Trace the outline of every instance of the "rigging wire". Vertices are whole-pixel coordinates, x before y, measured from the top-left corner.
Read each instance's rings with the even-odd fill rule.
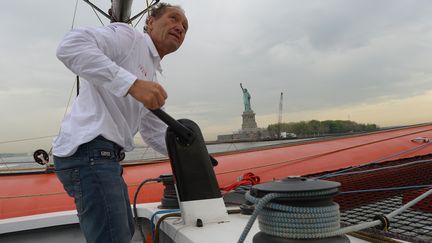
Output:
[[[362,190],[344,191],[340,192],[340,195],[358,193],[377,192],[390,191],[407,190],[411,189],[432,188],[432,186],[431,184],[428,184],[424,185],[416,185],[408,186],[396,187],[380,188],[366,189]]]
[[[143,12],[140,17],[138,21],[137,22],[133,27],[136,28],[136,27],[140,22],[144,16],[145,14],[145,12]],[[149,8],[148,14],[149,16],[150,11],[149,6],[152,5],[153,4],[153,0],[150,2],[150,5],[149,4],[148,0],[146,0],[146,6],[148,10]]]
[[[5,141],[1,141],[0,144],[10,143],[26,141],[33,140],[41,139],[46,138],[51,138],[57,135],[51,135],[49,136],[44,136],[40,137],[28,138],[13,140]],[[75,29],[74,28],[75,20],[77,12],[78,2],[80,0],[76,0],[71,26],[71,30]],[[73,86],[71,90],[71,93],[68,100],[63,118],[65,117],[69,106],[72,94],[72,90],[73,91],[75,86],[75,82],[73,82]],[[48,154],[52,154],[52,145],[51,147]]]
[[[63,190],[64,191],[52,192],[44,193],[26,194],[17,195],[9,196],[4,196],[0,195],[0,200],[7,199],[27,198],[35,197],[39,197],[54,196],[66,194],[67,193]],[[138,184],[134,184],[136,183],[132,184],[127,184],[128,188],[130,188],[138,186]],[[147,183],[147,185],[150,184],[157,183],[151,181]]]
[[[432,143],[426,143],[413,148],[396,153],[389,156],[384,157],[368,163],[366,164],[355,166],[338,171],[323,175],[324,176],[317,177],[317,179],[329,178],[334,177],[345,174],[348,174],[343,172],[345,172],[356,169],[368,166],[375,163],[382,162],[393,157],[414,151],[422,148],[427,146],[431,144]],[[352,172],[350,172],[354,174],[356,173]]]
[[[73,86],[70,92],[70,93],[66,107],[63,117],[63,119],[64,119],[67,113],[68,108],[73,95],[73,91],[75,87],[76,82],[73,82]]]
[[[377,143],[387,141],[394,139],[403,137],[420,133],[425,132],[432,130],[432,129],[424,129],[426,130],[417,131],[388,138],[381,139],[361,144],[354,145],[349,147],[338,149],[332,151],[320,153],[319,154],[311,155],[299,158],[293,159],[284,160],[279,162],[271,163],[258,166],[254,166],[240,169],[236,169],[222,172],[215,174],[220,175],[246,171],[250,170],[255,169],[270,167],[279,165],[282,166],[289,164],[289,165],[299,163],[305,160],[313,159],[340,152],[356,148],[374,144]],[[369,163],[373,163],[378,161],[382,161],[384,159],[388,159],[404,153],[410,152],[414,150],[419,149],[428,145],[432,144],[432,143],[427,143],[418,146],[414,148],[402,151],[377,160]]]
[[[339,193],[341,194],[348,194],[368,192],[381,192],[385,191],[406,190],[415,189],[428,188],[432,188],[432,184],[428,184],[424,185],[416,185],[397,187],[379,188],[369,189],[350,191],[343,191]],[[67,193],[63,191],[59,191],[61,192],[44,193],[30,194],[26,194],[10,196],[1,196],[0,194],[0,199],[6,199],[25,198],[32,197],[51,196],[65,194]],[[128,188],[136,187],[138,186],[139,188],[139,184],[127,184]],[[156,181],[147,181],[149,182],[145,184],[152,184],[158,182]]]
[[[377,168],[366,170],[357,171],[351,172],[341,173],[327,174],[330,176],[325,175],[320,177],[316,177],[316,179],[328,178],[333,177],[348,175],[360,174],[378,171],[403,167],[413,165],[413,164],[426,163],[432,162],[432,159],[427,159],[429,160],[420,160],[407,163],[389,166],[388,166]],[[372,164],[376,162],[372,162],[368,164],[363,165],[366,166]],[[354,168],[360,168],[364,166],[362,165],[363,166],[358,166]],[[346,171],[347,170],[342,170],[338,172]]]
[[[73,91],[75,87],[75,82],[73,82],[73,85],[71,89],[67,104],[66,105],[64,114],[62,120],[64,119],[67,113],[68,109],[71,99]],[[72,30],[74,29],[75,20],[77,12],[78,0],[76,0],[74,11],[71,27],[71,31]],[[50,155],[52,155],[52,151],[53,147],[51,144],[51,146],[48,153]],[[60,133],[60,129],[62,128],[59,128],[59,130],[58,134]],[[78,90],[77,91],[78,93]]]
[[[104,23],[103,22],[97,13],[94,7],[92,5],[92,9],[96,16],[99,20],[102,25],[103,27],[104,25]]]
[[[73,30],[75,23],[75,19],[78,7],[78,0],[76,0],[75,4],[75,8],[74,13],[72,20],[71,30]]]
[[[67,114],[68,109],[71,101],[73,92],[75,87],[76,82],[73,82],[73,85],[70,91],[70,93],[67,104],[66,105],[65,111],[62,119],[63,120]],[[52,155],[52,151],[53,147],[52,144],[48,152],[49,155]],[[60,126],[58,134],[60,133],[61,128]],[[52,137],[56,136],[55,134],[54,136],[50,136]]]
[[[74,27],[75,19],[77,11],[78,1],[80,0],[76,0],[74,12],[73,18],[71,26],[71,31]]]
[[[11,170],[10,169],[7,162],[6,163],[1,155],[0,154],[0,159],[2,162],[2,164],[4,164],[7,170]]]
[[[62,121],[64,119],[67,113],[72,97],[73,91],[75,87],[75,84],[77,84],[77,95],[79,91],[78,84],[79,80],[79,76],[76,77],[77,81],[76,83],[74,80],[73,85],[68,99]],[[74,25],[77,12],[78,0],[76,0],[76,2],[73,17],[71,26],[71,30],[75,29],[74,28]],[[104,27],[104,25],[102,21],[97,13],[94,8],[93,6],[92,9],[99,20]],[[48,154],[51,155],[52,155],[52,151],[53,147],[51,146],[49,151]],[[60,134],[60,129],[59,132]]]
[[[136,27],[140,22],[144,16],[144,12],[140,17],[137,22],[133,27],[136,28]]]
[[[4,141],[0,141],[0,144],[12,143],[17,142],[27,141],[34,140],[42,139],[47,138],[51,138],[57,135],[51,135],[49,136],[35,137],[31,138],[27,138],[14,140]]]

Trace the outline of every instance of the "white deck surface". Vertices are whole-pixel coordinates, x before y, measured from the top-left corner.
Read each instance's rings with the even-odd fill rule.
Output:
[[[229,222],[204,224],[204,227],[188,226],[184,226],[180,218],[167,218],[161,225],[161,230],[176,243],[233,243],[237,242],[250,216],[239,214],[229,214]],[[77,223],[78,221],[75,210],[68,211],[21,217],[0,220],[0,235],[5,233],[20,232],[28,230],[72,224]],[[53,234],[59,230],[43,233],[36,233],[34,238],[29,232],[27,236],[19,234],[7,238],[3,237],[0,241],[8,243],[23,242],[49,243],[53,242],[76,243],[86,242],[77,227],[69,231],[59,231],[57,236]],[[161,203],[150,203],[137,205],[138,216],[150,219],[154,213],[160,211],[157,207]],[[252,243],[253,236],[259,231],[257,222],[255,222],[244,243]],[[348,235],[351,243],[358,243],[369,242]],[[142,240],[137,238],[132,242],[141,242]],[[154,218],[158,219],[164,214],[159,214]],[[136,235],[139,235],[136,230]]]
[[[71,211],[66,211],[50,213],[19,217],[4,219],[0,219],[0,234],[16,232],[37,229],[41,228],[72,224],[78,223],[78,219],[76,210],[69,210]]]
[[[177,243],[233,243],[237,242],[246,224],[249,219],[249,215],[235,214],[229,214],[229,222],[217,223],[211,223],[207,224],[202,227],[190,226],[183,225],[180,219],[176,218],[167,218],[161,225],[161,229],[172,239]],[[137,205],[138,212],[138,216],[150,219],[155,212],[162,211],[156,207],[161,203],[152,203],[148,204],[143,204]],[[255,222],[244,243],[252,243],[253,236],[259,231],[257,220]],[[349,236],[351,243],[357,243],[368,242]],[[155,219],[157,219],[164,214],[158,214]]]

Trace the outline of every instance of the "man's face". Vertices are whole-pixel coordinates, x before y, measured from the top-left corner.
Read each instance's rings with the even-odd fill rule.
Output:
[[[184,40],[186,32],[188,28],[188,22],[186,17],[181,9],[174,7],[167,7],[166,11],[162,16],[157,19],[153,18],[150,19],[148,25],[148,33],[153,41],[158,51],[161,58],[167,54],[176,51],[180,47]]]

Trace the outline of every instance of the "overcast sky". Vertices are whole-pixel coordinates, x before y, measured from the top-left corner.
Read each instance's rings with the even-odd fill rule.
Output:
[[[283,113],[283,122],[319,119],[338,119],[389,126],[428,122],[432,120],[432,1],[428,0],[281,0],[259,1],[255,0],[203,1],[166,1],[184,7],[189,23],[189,29],[184,44],[178,52],[165,57],[162,63],[166,79],[162,83],[169,95],[166,106],[167,111],[175,117],[192,119],[200,125],[206,139],[215,140],[217,134],[227,134],[240,129],[243,109],[241,84],[251,92],[252,108],[256,114],[258,126],[263,127],[277,122],[280,93],[284,92]],[[50,0],[26,1],[4,1],[0,10],[1,37],[0,42],[0,152],[29,152],[37,148],[49,150],[51,138],[23,142],[3,143],[8,141],[55,135],[65,112],[68,99],[76,77],[55,58],[55,50],[62,37],[71,28],[76,0],[54,1]],[[74,26],[101,26],[100,22],[87,4],[79,0]],[[136,1],[133,7],[133,14],[138,12],[145,6],[145,0]],[[109,0],[92,1],[106,11],[109,7]],[[136,27],[142,29],[142,22]]]

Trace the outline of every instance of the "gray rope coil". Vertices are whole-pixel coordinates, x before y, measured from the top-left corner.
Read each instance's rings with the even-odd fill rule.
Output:
[[[285,205],[270,201],[277,198],[288,198],[292,199],[314,197],[312,198],[327,197],[336,193],[338,188],[325,190],[308,192],[274,193],[270,193],[261,198],[252,197],[248,191],[246,194],[246,199],[255,204],[255,209],[248,222],[238,241],[239,243],[243,243],[256,218],[258,217],[259,227],[262,232],[272,236],[293,239],[309,239],[324,238],[332,236],[340,229],[340,220],[339,205],[333,202],[330,206],[316,207],[298,207]]]
[[[302,225],[299,221],[304,220],[308,223],[303,223],[304,226],[309,223],[308,219],[311,219],[311,227],[307,233],[296,229],[303,227],[297,226],[293,228],[298,230],[294,232],[290,229],[284,228],[280,222],[281,220],[276,217],[268,219],[268,215],[264,216],[266,219],[262,223],[259,217],[259,226],[262,231],[268,234],[293,239],[307,239],[301,237],[311,237],[315,239],[324,238],[345,234],[351,232],[362,230],[368,228],[377,226],[381,224],[380,220],[371,221],[343,228],[336,227],[336,225],[328,224],[328,228],[320,229],[316,226],[322,224],[320,223],[331,221],[331,216],[321,218],[321,215],[315,220],[309,217],[315,216],[320,210],[323,215],[327,216],[339,207],[337,206],[333,208],[334,205],[329,207],[312,208],[311,214],[302,214],[303,210],[292,207],[290,208],[297,214],[291,214],[291,217],[298,217],[296,218],[290,218],[286,217],[287,213],[283,211],[277,212],[279,218],[280,215],[283,217],[282,222],[287,223],[287,225]],[[290,198],[290,193],[270,193],[259,199],[251,196],[247,191],[246,196],[247,200],[251,200],[251,202],[255,202],[255,209],[241,235],[237,243],[243,243],[255,220],[262,210],[268,210],[268,208],[278,208],[282,209],[287,205],[282,205],[283,207],[276,203],[268,203],[275,198]],[[422,194],[396,210],[384,216],[386,217],[388,222],[395,216],[401,213],[430,195],[432,195],[432,188],[426,192]],[[334,212],[339,219],[339,209],[338,212]],[[272,227],[268,231],[267,227]],[[335,230],[331,230],[332,226]]]

